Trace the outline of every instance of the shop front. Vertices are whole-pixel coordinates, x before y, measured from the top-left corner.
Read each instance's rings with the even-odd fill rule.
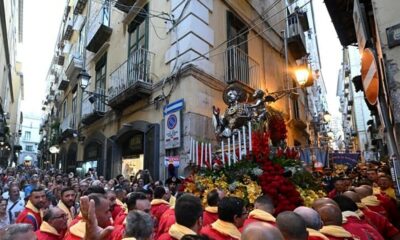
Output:
[[[96,173],[97,171],[98,176],[103,175],[103,168],[99,166],[102,166],[102,150],[103,148],[101,143],[96,141],[92,141],[85,145],[84,150],[84,160],[81,164],[80,168],[79,169],[79,175],[83,175],[87,173],[91,167]]]
[[[129,124],[125,124],[123,128],[112,138],[114,143],[110,155],[110,159],[117,159],[117,161],[112,161],[112,171],[114,176],[122,174],[127,178],[134,176],[141,170],[148,169],[153,179],[159,179],[159,143],[160,139],[159,134],[160,129],[158,124],[153,124],[142,121],[136,121]]]

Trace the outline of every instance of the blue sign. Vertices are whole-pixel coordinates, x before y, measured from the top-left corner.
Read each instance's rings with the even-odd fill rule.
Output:
[[[163,112],[164,116],[170,113],[181,110],[182,108],[183,110],[184,104],[184,99],[181,99],[164,106]]]
[[[360,154],[358,153],[330,153],[330,156],[334,164],[342,164],[346,165],[350,168],[354,168],[357,164],[359,159],[360,159]]]
[[[172,114],[168,116],[167,121],[167,127],[170,129],[174,129],[176,127],[177,121],[177,116],[174,114]]]

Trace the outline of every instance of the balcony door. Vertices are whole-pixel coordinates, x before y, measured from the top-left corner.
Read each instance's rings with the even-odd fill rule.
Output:
[[[129,43],[128,64],[127,68],[128,74],[128,85],[129,85],[137,81],[144,81],[148,72],[146,67],[148,43],[148,19],[146,16],[146,14],[148,7],[147,4],[141,11],[142,14],[138,14],[138,15],[132,22],[129,27]]]
[[[236,16],[231,12],[227,11],[227,45],[226,60],[225,58],[227,70],[226,71],[227,76],[225,76],[226,82],[240,81],[249,85],[249,68],[248,49],[248,45],[247,38],[248,40],[247,26]]]

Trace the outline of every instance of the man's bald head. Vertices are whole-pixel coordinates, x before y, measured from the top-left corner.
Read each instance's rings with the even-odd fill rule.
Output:
[[[276,221],[277,226],[286,240],[307,240],[308,238],[308,233],[306,229],[306,224],[302,217],[295,213],[290,211],[286,211],[281,213],[277,216]]]
[[[354,189],[357,194],[359,195],[360,199],[362,199],[369,196],[373,194],[373,192],[372,188],[371,188],[367,185],[363,185]]]
[[[349,198],[355,202],[356,203],[360,203],[361,201],[361,199],[357,193],[353,191],[347,191],[343,193],[343,195]]]
[[[306,225],[307,228],[311,228],[317,230],[319,230],[323,225],[321,218],[318,212],[311,208],[310,208],[302,206],[298,207],[293,211],[297,214],[302,217],[303,220],[305,221]]]
[[[334,205],[326,205],[321,207],[317,210],[320,215],[323,222],[325,226],[330,225],[342,226],[342,213],[339,207],[338,207]]]
[[[337,206],[337,203],[331,199],[329,198],[323,197],[325,198],[320,198],[315,200],[312,205],[312,208],[316,210],[321,207],[328,204],[335,205]]]
[[[253,222],[245,227],[241,235],[241,240],[284,240],[284,239],[279,229],[269,224],[262,222]]]

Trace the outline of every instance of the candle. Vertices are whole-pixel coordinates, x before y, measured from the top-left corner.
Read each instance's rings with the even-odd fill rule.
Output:
[[[196,159],[196,163],[200,166],[199,158],[198,153],[198,143],[196,140],[195,145],[195,153],[196,157],[195,155]]]
[[[249,130],[248,128],[249,134],[249,152],[253,151],[252,150],[252,132],[251,127],[251,123],[249,120],[248,125]]]
[[[212,156],[211,143],[209,143],[209,147],[208,148],[209,152],[209,156],[210,168],[212,169],[213,166],[212,161]]]
[[[195,141],[196,140],[192,139],[192,161],[197,164],[195,154],[196,150],[195,152]]]
[[[207,166],[207,164],[206,164],[208,160],[207,157],[208,156],[207,143],[204,143],[204,157],[203,161],[204,159],[203,166]]]
[[[230,164],[231,150],[230,138],[228,138],[228,167]]]
[[[244,153],[242,154],[247,155],[246,140],[246,131],[245,126],[242,127],[243,131],[243,141],[244,149],[243,147]]]
[[[232,149],[233,159],[232,158],[233,162],[234,164],[236,160],[236,148],[235,139],[235,135],[232,135],[233,145]]]
[[[242,160],[242,150],[241,137],[241,133],[242,132],[238,131],[238,135],[239,149],[239,160]]]
[[[203,162],[204,158],[203,160],[204,156],[204,153],[203,155],[204,151],[204,144],[202,141],[201,146],[200,160],[201,162],[200,167],[203,167],[203,163],[204,164]]]
[[[221,144],[221,148],[222,156],[222,160],[223,164],[225,164],[225,160],[224,147],[224,142],[222,139]]]

